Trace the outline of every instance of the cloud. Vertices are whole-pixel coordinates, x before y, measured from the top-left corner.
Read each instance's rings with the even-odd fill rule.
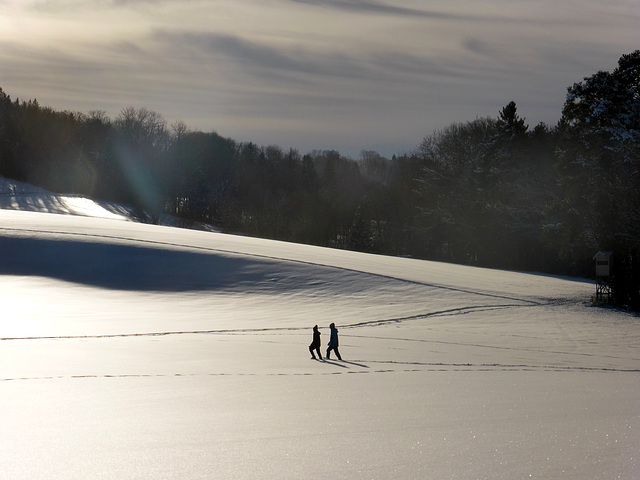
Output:
[[[349,12],[362,13],[366,13],[382,15],[393,15],[428,18],[449,19],[459,19],[467,16],[455,15],[447,13],[387,4],[368,0],[288,0],[294,3],[308,5],[325,8],[328,7]]]
[[[25,8],[37,11],[50,12],[62,12],[79,9],[90,10],[116,8],[128,8],[132,7],[136,8],[147,5],[158,6],[163,4],[180,3],[191,3],[198,0],[92,0],[90,3],[83,0],[32,0],[30,1],[25,1]]]
[[[415,20],[426,19],[488,23],[487,22],[513,23],[534,23],[540,26],[547,25],[566,24],[568,20],[551,15],[535,16],[528,15],[526,11],[518,11],[519,6],[517,0],[498,1],[477,3],[473,2],[462,2],[462,8],[449,2],[430,2],[434,5],[442,7],[438,9],[429,9],[404,6],[397,4],[403,2],[388,3],[372,0],[286,0],[291,3],[360,14],[371,14],[383,16],[397,16]],[[499,3],[504,3],[504,8],[498,7]],[[515,14],[513,12],[515,4],[516,10]],[[573,23],[578,19],[572,18]],[[554,5],[549,5],[550,9]]]
[[[319,49],[300,42],[296,45],[275,45],[263,40],[253,40],[236,35],[205,32],[160,30],[153,33],[154,41],[158,42],[157,50],[167,52],[180,58],[189,58],[193,61],[208,62],[218,68],[231,68],[248,72],[255,76],[255,80],[291,80],[297,82],[305,80],[311,83],[319,83],[332,80],[362,81],[358,88],[376,83],[414,79],[420,82],[438,78],[450,80],[476,74],[482,67],[468,58],[448,57],[426,50],[410,52],[391,44],[384,47],[373,45],[355,48],[344,47],[340,50],[332,45]],[[472,39],[461,45],[474,53],[489,53],[488,46],[482,51],[472,46],[480,41]]]
[[[143,106],[159,112],[170,120],[183,119],[195,129],[214,129],[227,136],[287,146],[343,149],[342,144],[372,149],[380,145],[418,144],[422,136],[453,122],[496,113],[513,98],[529,123],[557,121],[567,86],[600,69],[611,69],[620,55],[637,48],[637,21],[627,0],[613,0],[605,6],[591,0],[559,3],[553,1],[493,0],[485,2],[460,2],[405,0],[167,0],[0,0],[9,6],[0,17],[0,86],[13,97],[34,98],[55,108],[85,111],[104,108],[111,116],[127,105]]]
[[[212,61],[223,60],[239,68],[253,71],[258,75],[282,78],[289,75],[306,75],[360,78],[369,73],[358,58],[343,52],[327,50],[315,51],[303,46],[276,46],[230,34],[184,31],[180,32],[161,30],[155,32],[153,36],[155,40],[184,55],[200,54]]]

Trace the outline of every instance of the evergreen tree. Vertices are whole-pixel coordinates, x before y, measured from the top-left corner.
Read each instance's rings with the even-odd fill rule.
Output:
[[[631,262],[640,252],[640,132],[640,50],[620,57],[617,69],[612,72],[600,71],[569,88],[563,111],[562,124],[563,142],[558,156],[564,190],[563,208],[566,213],[561,220],[559,232],[563,234],[565,244],[572,246],[578,254],[578,258],[601,249],[617,251],[618,265]],[[637,289],[633,296],[639,297]],[[634,265],[631,271],[639,267]]]

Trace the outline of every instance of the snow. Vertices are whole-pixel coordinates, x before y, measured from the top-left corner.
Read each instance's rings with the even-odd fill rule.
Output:
[[[3,304],[0,336],[0,469],[3,479],[134,479],[187,479],[214,478],[253,479],[343,478],[348,479],[631,479],[640,477],[640,366],[638,317],[625,312],[589,306],[595,285],[585,280],[500,271],[350,252],[236,236],[135,223],[87,199],[62,207],[48,199],[36,210],[37,191],[27,203],[18,191],[4,195],[0,216],[0,300]],[[343,361],[312,361],[307,349],[316,323],[326,346],[331,321],[337,324]]]
[[[6,209],[52,213],[78,215],[125,220],[131,217],[132,212],[126,208],[111,202],[101,202],[77,195],[57,195],[46,190],[23,183],[10,180],[0,177],[0,209]]]

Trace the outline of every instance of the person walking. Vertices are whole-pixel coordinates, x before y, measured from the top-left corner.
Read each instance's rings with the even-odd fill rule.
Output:
[[[333,322],[330,325],[331,334],[330,332],[330,340],[328,344],[328,348],[326,354],[326,358],[330,360],[330,353],[332,349],[337,356],[338,360],[342,360],[341,356],[338,349],[339,344],[338,337],[338,331]]]
[[[312,359],[317,359],[314,353],[314,349],[316,351],[320,360],[323,359],[320,352],[321,341],[320,338],[321,333],[319,332],[317,324],[313,328],[313,338],[312,342],[309,346],[309,350],[312,356]]]

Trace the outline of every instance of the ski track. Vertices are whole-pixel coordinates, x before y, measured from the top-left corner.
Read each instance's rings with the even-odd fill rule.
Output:
[[[305,327],[276,327],[233,329],[223,329],[155,332],[125,333],[85,335],[34,336],[18,337],[0,337],[0,341],[39,340],[91,339],[141,337],[150,337],[180,335],[211,335],[220,334],[224,335],[305,331],[309,329]],[[375,320],[342,325],[341,328],[359,328],[369,326],[377,326],[435,317],[469,313],[473,311],[484,311],[508,308],[514,308],[531,307],[527,305],[481,305],[477,306],[463,307],[396,318]]]
[[[246,335],[267,333],[284,335],[290,333],[309,330],[305,327],[275,327],[255,328],[176,331],[80,335],[37,336],[19,337],[1,337],[0,341],[6,342],[23,341],[108,339],[197,335]],[[611,359],[640,361],[640,358],[631,358],[608,355],[599,355],[587,353],[561,351],[531,348],[522,346],[514,347],[477,343],[422,339],[348,334],[342,333],[341,338],[358,338],[446,345],[510,351],[517,351],[568,356],[589,357],[597,357]],[[341,325],[341,329],[360,328],[369,326],[373,327],[440,316],[467,314],[473,311],[483,311],[510,308],[532,307],[528,305],[510,305],[496,305],[463,307],[402,317]]]
[[[340,335],[346,338],[350,337],[361,338],[411,342],[419,342],[423,343],[470,347],[512,351],[562,355],[569,356],[594,357],[621,360],[627,360],[640,361],[640,358],[632,358],[609,355],[593,354],[588,353],[572,352],[558,351],[541,349],[537,349],[525,347],[511,347],[463,342],[457,342],[438,340],[414,339],[407,338],[387,337],[370,336],[346,335]]]
[[[406,373],[463,372],[493,372],[497,371],[514,372],[538,371],[551,372],[630,374],[640,374],[640,369],[630,369],[599,367],[566,366],[523,364],[506,364],[490,363],[486,364],[458,363],[403,362],[395,361],[373,360],[358,360],[359,363],[347,361],[340,363],[336,361],[316,360],[317,363],[339,367],[348,371],[311,372],[267,373],[248,373],[240,372],[228,373],[224,372],[214,373],[177,373],[155,374],[102,374],[58,375],[27,377],[0,378],[0,382],[17,382],[21,381],[105,379],[150,378],[209,377],[293,377],[323,375],[361,374]],[[376,364],[389,365],[389,368],[380,368],[373,369],[363,363],[366,362]],[[349,365],[357,366],[358,370],[353,370]]]

